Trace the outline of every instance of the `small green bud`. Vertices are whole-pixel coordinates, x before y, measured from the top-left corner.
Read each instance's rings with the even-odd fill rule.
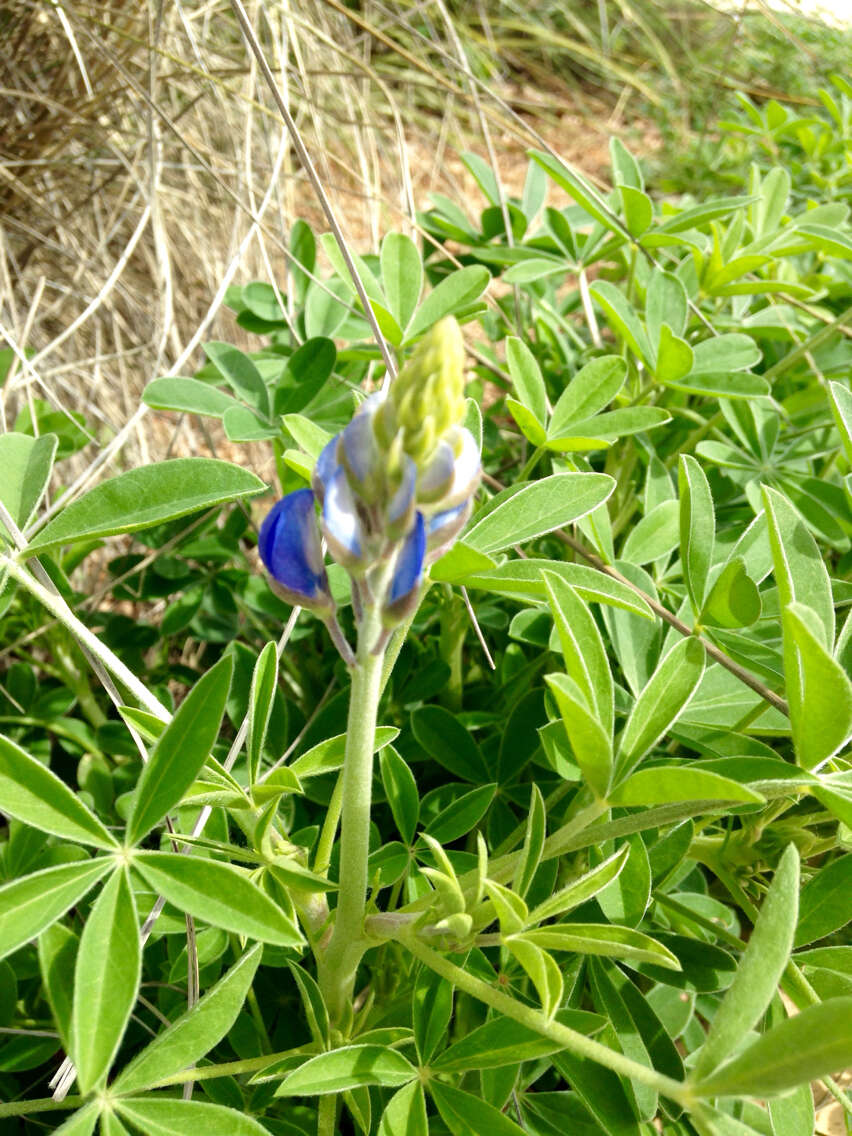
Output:
[[[465,410],[464,389],[464,343],[457,321],[451,315],[436,323],[421,340],[391,386],[388,401],[388,413],[392,415],[395,428],[402,432],[404,449],[420,465],[427,460],[444,434],[463,419]]]

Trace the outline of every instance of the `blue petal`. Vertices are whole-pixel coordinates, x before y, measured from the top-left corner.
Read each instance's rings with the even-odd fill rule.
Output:
[[[341,434],[336,434],[324,447],[316,461],[312,475],[312,486],[321,504],[322,503],[329,483],[336,472],[341,467],[338,455]]]
[[[414,524],[405,539],[399,552],[388,592],[384,613],[386,620],[397,622],[406,616],[417,601],[422,580],[426,550],[426,534],[423,513],[417,512]]]
[[[364,560],[364,533],[355,498],[344,469],[339,467],[327,485],[323,506],[322,530],[334,559],[348,568],[359,567]]]
[[[258,547],[261,558],[269,573],[289,602],[315,607],[329,607],[331,603],[314,506],[314,493],[309,489],[302,489],[287,495],[274,506],[263,522],[258,539]]]

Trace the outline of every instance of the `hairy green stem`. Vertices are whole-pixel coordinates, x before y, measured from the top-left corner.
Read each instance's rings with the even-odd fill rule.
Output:
[[[690,1103],[690,1094],[687,1086],[645,1065],[639,1063],[555,1021],[548,1020],[542,1012],[519,1002],[458,966],[445,957],[419,941],[412,931],[402,931],[398,939],[417,958],[456,987],[577,1055],[603,1065],[619,1075],[649,1086],[663,1095],[685,1106]]]
[[[316,1055],[317,1047],[312,1044],[236,1061],[201,1066],[180,1071],[157,1081],[149,1087],[155,1089],[164,1088],[183,1084],[188,1080],[200,1081],[262,1072],[267,1067],[285,1059],[297,1056],[311,1057]],[[135,1089],[132,1095],[136,1095]]]
[[[96,729],[105,724],[107,717],[94,695],[87,678],[74,658],[68,642],[62,642],[66,637],[63,631],[51,637],[51,646],[57,667],[66,685],[73,691],[82,712],[88,720]]]
[[[342,810],[343,796],[343,775],[342,770],[338,775],[328,806],[318,842],[313,867],[313,871],[321,874],[326,872],[330,863],[333,847]]]
[[[353,670],[342,781],[342,801],[339,888],[334,927],[327,949],[319,961],[320,985],[332,1020],[339,1024],[344,1020],[351,1005],[357,968],[366,947],[363,927],[366,901],[373,760],[378,705],[381,694],[384,653],[373,655],[370,648],[376,637],[378,618],[371,611],[362,625],[357,660]]]
[[[384,662],[382,670],[381,689],[383,694],[403,645],[421,604],[432,585],[431,581],[426,580],[422,588],[417,606],[396,629],[392,634],[386,649]]]
[[[317,1130],[318,1136],[335,1136],[336,1130],[337,1098],[336,1093],[322,1095],[318,1102],[318,1119]]]
[[[461,709],[464,683],[463,666],[463,649],[468,627],[468,618],[463,603],[450,594],[441,615],[440,641],[440,651],[442,659],[450,666],[450,672],[443,701],[449,710],[456,713]]]
[[[84,1098],[80,1096],[70,1096],[61,1101],[55,1100],[51,1097],[7,1102],[0,1102],[0,1118],[27,1115],[31,1113],[54,1111],[72,1111],[84,1103]]]
[[[522,469],[518,477],[519,482],[526,481],[541,458],[547,451],[545,447],[541,446],[535,448]]]

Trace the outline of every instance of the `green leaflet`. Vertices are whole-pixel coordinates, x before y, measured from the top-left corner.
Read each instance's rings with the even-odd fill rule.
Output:
[[[69,504],[41,530],[29,545],[30,552],[39,552],[83,540],[90,540],[119,533],[134,532],[231,501],[253,496],[264,491],[264,483],[252,473],[228,462],[202,458],[180,458],[138,468],[105,481]]]
[[[248,951],[198,1003],[174,1022],[127,1065],[113,1083],[115,1092],[130,1093],[147,1087],[194,1064],[216,1045],[229,1030],[241,1009],[260,960],[262,947],[257,945]]]
[[[125,870],[115,872],[103,889],[84,926],[77,955],[74,979],[74,995],[70,1027],[71,1055],[74,1061],[81,1090],[87,1092],[105,1076],[117,1051],[137,995],[141,973],[141,950],[136,906]]]

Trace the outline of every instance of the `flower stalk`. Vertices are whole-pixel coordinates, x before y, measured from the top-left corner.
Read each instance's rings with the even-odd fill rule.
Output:
[[[467,522],[481,474],[479,449],[471,433],[460,424],[464,414],[464,345],[456,320],[447,317],[425,334],[387,393],[367,397],[350,423],[323,448],[312,473],[311,488],[294,491],[275,505],[260,528],[258,547],[275,591],[286,600],[308,609],[324,622],[337,649],[349,668],[352,680],[343,769],[322,835],[315,869],[326,870],[340,810],[341,829],[338,901],[330,934],[317,949],[319,983],[334,1027],[345,1034],[350,1026],[357,968],[370,943],[365,931],[372,775],[378,705],[393,662],[420,602],[429,565],[447,550]],[[340,628],[325,565],[326,552],[349,573],[357,639],[354,651]]]
[[[363,932],[366,903],[372,775],[378,706],[381,695],[384,651],[376,655],[371,648],[375,636],[381,633],[381,617],[375,606],[367,610],[359,634],[358,651],[353,669],[342,780],[342,799],[338,904],[331,938],[319,962],[319,982],[332,1022],[344,1029],[352,999],[357,969],[368,943]]]

